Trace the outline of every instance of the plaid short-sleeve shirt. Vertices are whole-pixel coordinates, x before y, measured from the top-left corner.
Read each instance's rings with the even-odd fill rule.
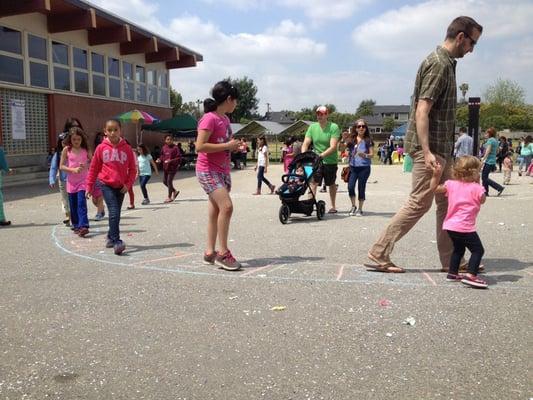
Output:
[[[415,117],[417,104],[419,99],[428,99],[434,102],[429,114],[429,147],[432,152],[446,158],[450,158],[453,152],[457,97],[455,70],[456,62],[444,47],[438,46],[436,50],[427,56],[420,66],[416,78],[414,92],[412,97],[409,121],[405,141],[406,151],[411,154],[422,149],[416,131],[416,122]]]

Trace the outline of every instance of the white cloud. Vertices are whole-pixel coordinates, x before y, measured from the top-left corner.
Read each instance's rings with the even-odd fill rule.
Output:
[[[279,36],[279,35],[283,36],[302,35],[306,32],[304,25],[300,23],[296,23],[291,20],[284,20],[278,25],[267,29],[266,33],[269,34]]]

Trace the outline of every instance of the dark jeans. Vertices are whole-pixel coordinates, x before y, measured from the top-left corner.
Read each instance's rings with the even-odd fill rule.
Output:
[[[467,233],[451,231],[447,231],[453,243],[453,252],[450,260],[449,273],[457,275],[461,261],[465,253],[465,249],[467,249],[472,253],[468,264],[468,274],[477,275],[478,273],[481,260],[484,253],[484,249],[477,232],[469,232]]]
[[[355,197],[355,186],[357,182],[358,188],[358,200],[365,200],[365,192],[367,181],[370,175],[371,170],[371,166],[364,166],[358,167],[350,166],[350,174],[348,184],[348,191],[350,197]]]
[[[121,193],[120,189],[113,188],[106,185],[102,185],[102,189],[104,200],[107,206],[108,210],[109,218],[109,228],[107,236],[113,243],[117,243],[120,239],[120,231],[119,226],[120,222],[121,210],[125,194]]]
[[[392,152],[387,151],[384,161],[384,164],[387,164],[387,160],[390,166],[391,165],[393,164],[392,159]]]
[[[148,194],[146,187],[147,184],[151,177],[151,175],[140,175],[139,178],[140,187],[143,195],[144,200],[145,199],[149,199]]]
[[[264,182],[269,188],[273,186],[272,185],[265,177],[264,174],[265,167],[263,166],[259,166],[258,169],[257,177],[258,183],[257,188],[259,192],[261,189],[262,182]]]
[[[168,191],[168,198],[171,198],[175,189],[173,185],[173,179],[177,172],[176,170],[166,170],[164,171],[163,184],[167,187]]]
[[[483,165],[482,174],[482,186],[484,187],[486,195],[489,195],[489,186],[496,190],[496,191],[500,192],[505,188],[489,178],[489,174],[495,169],[495,165],[486,163]]]
[[[71,221],[72,224],[75,229],[84,228],[88,228],[89,224],[87,212],[87,204],[85,194],[87,193],[84,191],[80,191],[75,193],[68,193]]]

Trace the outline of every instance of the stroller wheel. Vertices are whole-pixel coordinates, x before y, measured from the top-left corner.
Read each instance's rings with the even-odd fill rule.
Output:
[[[279,211],[279,217],[280,221],[282,224],[286,224],[290,215],[290,210],[287,204],[282,204]]]
[[[324,201],[321,200],[317,202],[317,216],[318,220],[322,220],[324,218],[326,206]]]

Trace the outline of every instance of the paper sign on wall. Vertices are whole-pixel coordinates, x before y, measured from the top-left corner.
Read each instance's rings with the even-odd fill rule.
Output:
[[[26,134],[25,111],[25,100],[12,100],[10,103],[11,111],[12,131],[13,139],[24,140],[26,139]]]

